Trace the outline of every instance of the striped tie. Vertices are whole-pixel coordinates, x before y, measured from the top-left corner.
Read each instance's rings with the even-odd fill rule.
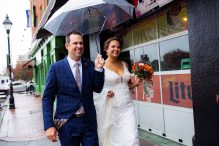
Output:
[[[74,68],[75,66],[75,79],[79,89],[81,92],[81,77],[79,67],[80,64],[79,63],[75,63]]]

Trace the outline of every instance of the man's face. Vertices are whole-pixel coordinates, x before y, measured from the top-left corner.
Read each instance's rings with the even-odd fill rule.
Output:
[[[68,54],[70,57],[72,59],[76,61],[80,60],[81,57],[84,51],[83,38],[79,35],[75,34],[71,34],[69,38],[70,38],[70,42],[65,44],[66,49],[68,50]]]

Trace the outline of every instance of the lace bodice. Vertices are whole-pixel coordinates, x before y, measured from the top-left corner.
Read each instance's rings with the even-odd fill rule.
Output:
[[[130,79],[130,73],[127,68],[124,64],[123,62],[123,66],[124,72],[123,76],[121,76],[117,73],[106,67],[104,67],[105,69],[105,85],[110,86],[125,84],[127,84]]]
[[[130,81],[131,76],[130,71],[129,73],[128,69],[124,63],[123,62],[123,67],[124,71],[123,76],[121,76],[117,73],[114,71],[113,71],[106,67],[104,67],[105,69],[105,77],[104,88],[108,90],[112,90],[114,92],[113,103],[114,106],[122,106],[126,105],[130,102],[132,102],[131,97],[130,91],[128,85],[129,79]],[[103,91],[106,92],[108,91]]]

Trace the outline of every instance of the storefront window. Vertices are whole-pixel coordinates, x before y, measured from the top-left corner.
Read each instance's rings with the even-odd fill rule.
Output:
[[[123,48],[127,48],[132,46],[132,32],[133,34],[132,29],[131,27],[126,27],[128,28],[123,28],[120,33],[121,37],[122,35],[123,43]]]
[[[186,0],[181,0],[171,3],[173,4],[169,6],[158,12],[158,35],[159,39],[161,37],[167,36],[171,34],[177,33],[183,31],[188,30],[188,19],[187,8],[187,4]]]
[[[159,43],[160,47],[160,51],[161,69],[162,71],[179,70],[184,69],[183,65],[186,59],[188,62],[186,63],[189,63],[190,58],[189,49],[188,39],[188,35],[186,35],[181,37],[180,37],[161,42]],[[188,67],[187,69],[189,69]]]
[[[152,65],[154,69],[154,71],[159,71],[158,61],[158,57],[157,44],[152,44],[144,47],[144,54],[142,58],[142,59],[144,63],[148,63]]]
[[[144,62],[144,47],[138,47],[140,48],[136,48],[135,51],[135,63],[140,63]]]
[[[133,45],[137,45],[140,44],[153,40],[157,38],[156,35],[156,15],[151,15],[153,16],[149,16],[142,21],[135,24],[133,28]]]
[[[132,50],[128,51],[125,51],[120,54],[119,58],[123,61],[124,61],[128,64],[129,70],[130,71],[131,71],[131,67],[134,63],[134,51]]]

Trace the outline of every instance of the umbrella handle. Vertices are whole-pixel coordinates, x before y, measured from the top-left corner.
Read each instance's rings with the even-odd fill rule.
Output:
[[[103,29],[105,25],[107,18],[108,17],[104,16],[105,20],[104,18],[104,22],[102,26],[100,32],[99,30],[98,36],[99,36]],[[100,51],[97,46],[97,51],[99,54],[100,52],[98,51]],[[97,45],[96,34],[95,37],[96,45]]]
[[[103,29],[105,25],[107,18],[108,17],[104,16],[104,22],[98,34],[98,36],[99,36]],[[96,36],[95,34],[95,39],[97,48],[97,52],[100,53],[100,51],[97,44]]]
[[[104,16],[105,19],[100,31],[98,34],[99,35],[102,31],[105,25],[107,18],[107,16]]]
[[[97,9],[96,9],[100,14],[104,16],[104,23],[102,25],[101,29],[98,34],[99,35],[102,31],[105,25],[107,18],[107,16],[105,16]],[[95,36],[95,41],[97,48],[97,52],[100,53],[100,51],[98,47],[96,35]],[[88,10],[91,21],[92,26],[93,28],[93,32],[94,30],[94,28],[91,16],[89,7]]]

